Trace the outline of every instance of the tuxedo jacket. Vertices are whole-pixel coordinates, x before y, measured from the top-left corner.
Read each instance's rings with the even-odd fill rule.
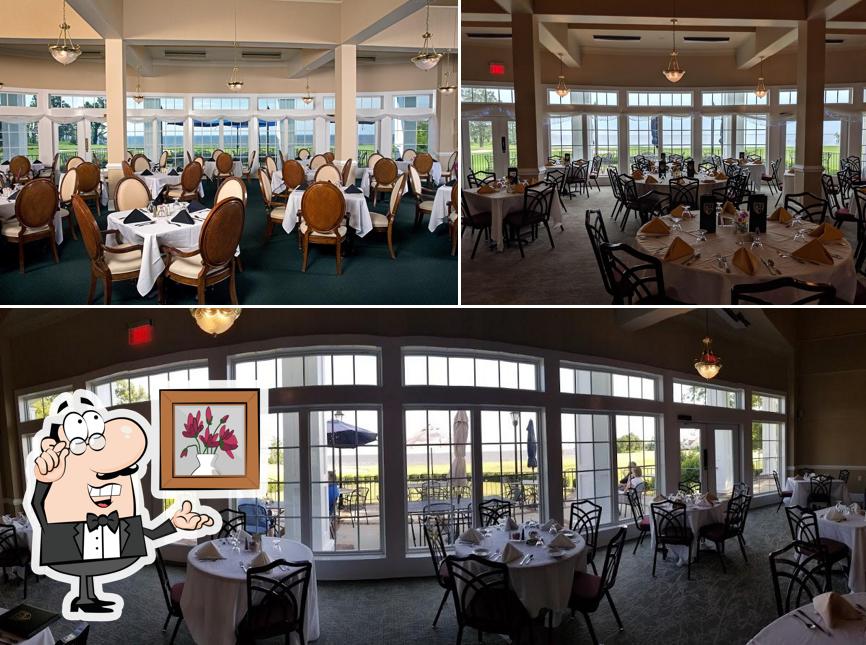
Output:
[[[44,504],[51,485],[37,481],[32,504],[42,531],[40,557],[40,563],[44,565],[78,563],[83,562],[84,536],[86,529],[86,521],[49,523],[46,518]],[[150,529],[143,527],[141,516],[120,517],[118,529],[120,536],[120,558],[135,558],[144,557],[147,553],[145,539],[156,540],[171,534],[176,530],[170,521],[166,521],[155,529]]]

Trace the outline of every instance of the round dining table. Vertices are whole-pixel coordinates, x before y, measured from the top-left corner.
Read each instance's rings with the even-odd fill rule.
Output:
[[[743,246],[733,226],[718,226],[716,233],[706,235],[706,242],[699,241],[700,221],[696,218],[680,222],[683,230],[662,236],[645,235],[639,231],[636,238],[637,248],[643,252],[661,259],[667,296],[682,302],[711,305],[731,304],[731,289],[735,284],[762,282],[785,276],[808,282],[832,284],[836,289],[837,297],[846,302],[853,302],[858,287],[852,247],[845,239],[825,245],[833,260],[832,266],[794,259],[790,254],[814,238],[808,236],[803,240],[794,240],[796,229],[773,221],[767,222],[767,233],[761,235],[762,248],[752,248],[749,240]],[[731,262],[733,254],[741,248],[749,248],[759,260],[773,261],[775,272],[761,263],[755,275],[746,274]],[[675,236],[688,243],[700,257],[691,257],[669,262],[663,259]],[[804,222],[804,231],[810,230],[815,225]],[[670,226],[673,222],[667,215],[664,219]],[[719,261],[719,257],[727,258],[727,265]]]
[[[345,188],[341,187],[345,200],[347,213],[349,217],[349,225],[356,233],[360,237],[367,235],[373,228],[372,220],[366,199],[362,193],[347,193]],[[286,207],[286,214],[282,226],[287,233],[292,233],[298,221],[298,213],[301,209],[302,199],[305,191],[296,188],[290,193]]]
[[[848,546],[850,550],[850,565],[848,575],[848,588],[854,592],[866,592],[866,516],[849,512],[843,515],[839,521],[828,519],[827,515],[834,507],[832,507],[816,511],[820,536],[840,542]]]
[[[718,501],[710,503],[698,503],[686,502],[686,521],[693,534],[693,539],[691,547],[691,556],[693,563],[697,555],[700,544],[699,535],[701,528],[710,524],[719,523],[724,523],[728,504],[728,501]],[[687,565],[688,547],[681,545],[668,545],[668,550],[674,554],[681,565]],[[651,538],[653,547],[655,547],[655,526],[651,516],[650,521]]]
[[[794,617],[796,611],[801,617],[804,613],[806,620],[823,628],[828,629],[811,604],[807,604],[784,615],[768,625],[749,641],[748,645],[819,645],[827,643],[838,645],[862,645],[866,640],[866,619],[851,621],[841,621],[831,631],[832,637],[817,629],[812,629],[798,617]],[[866,606],[866,593],[856,593],[842,596],[854,604]]]
[[[554,557],[548,545],[555,535],[541,531],[543,544],[531,546],[524,541],[510,541],[510,533],[499,527],[490,527],[487,534],[479,545],[466,543],[458,539],[453,545],[456,557],[465,557],[474,553],[480,548],[488,551],[491,556],[500,552],[509,542],[524,554],[533,556],[529,562],[522,564],[522,557],[507,563],[511,586],[524,606],[532,617],[537,617],[543,609],[562,612],[567,610],[575,572],[586,572],[587,552],[585,540],[576,532],[570,539],[575,544],[574,548],[562,552],[558,557]]]
[[[635,183],[637,190],[639,196],[646,194],[653,190],[660,194],[670,195],[670,183],[671,178],[669,175],[663,179],[656,174],[651,173],[640,179],[635,179]],[[711,195],[714,190],[725,187],[728,178],[720,179],[710,175],[700,173],[694,177],[699,180],[698,189],[698,198],[705,195]],[[656,181],[647,183],[647,177],[652,177]]]
[[[787,477],[785,490],[793,492],[787,505],[792,507],[795,506],[808,507],[808,498],[811,492],[811,478],[807,478]],[[840,501],[846,504],[850,504],[850,496],[847,482],[834,478],[831,482],[830,497],[833,502]]]
[[[428,226],[429,232],[434,232],[440,225],[448,222],[450,213],[448,205],[451,200],[452,186],[443,185],[438,188],[435,196]],[[455,210],[459,207],[455,204]]]
[[[510,213],[522,210],[524,203],[524,193],[509,193],[505,188],[494,193],[478,194],[478,188],[471,188],[462,190],[468,206],[471,212],[491,212],[491,236],[499,252],[504,251],[504,219]],[[551,225],[561,226],[563,218],[560,201],[555,194],[551,202],[550,219]]]
[[[199,544],[188,552],[186,578],[180,602],[185,622],[194,642],[211,645],[234,645],[236,641],[235,630],[247,611],[246,573],[240,564],[248,565],[257,554],[242,549],[235,553],[227,540],[219,539],[212,542],[224,558],[219,560],[199,560],[198,553],[205,543]],[[288,562],[309,562],[313,563],[307,596],[304,634],[307,641],[316,641],[320,634],[315,561],[311,550],[302,543],[282,538],[276,546],[274,538],[262,537],[262,548],[272,560],[282,559]]]

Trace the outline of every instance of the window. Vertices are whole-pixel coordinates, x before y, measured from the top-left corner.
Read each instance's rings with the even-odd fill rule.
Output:
[[[768,95],[762,98],[758,98],[754,91],[738,91],[736,92],[702,92],[702,105],[707,106],[735,106],[740,105],[744,106],[759,105],[768,105]]]
[[[135,102],[132,97],[127,96],[127,109],[137,110],[140,109],[163,110],[184,110],[184,99],[181,97],[145,97],[141,103]]]
[[[842,135],[842,120],[825,120],[823,123],[823,145],[822,152],[823,160],[826,171],[832,175],[838,172],[840,168],[841,145]]]
[[[692,92],[628,92],[628,105],[635,107],[687,107],[692,105]]]
[[[258,155],[260,165],[264,165],[266,157],[269,156],[278,161],[278,153],[281,148],[281,129],[279,121],[268,121],[259,119],[258,124],[258,135],[259,139],[258,146]]]
[[[64,166],[71,157],[78,155],[78,123],[57,123],[55,126],[60,157],[59,158],[59,165]]]
[[[34,159],[39,157],[38,132],[38,122],[22,123],[4,122],[0,120],[0,154],[3,160],[8,160],[15,156],[21,155]]]
[[[258,100],[258,110],[313,110],[314,106],[312,102],[308,104],[303,101],[301,97],[260,97]]]
[[[863,116],[862,135],[861,158],[866,157],[866,112]]]
[[[381,96],[360,96],[356,98],[356,109],[363,110],[377,110],[382,109],[383,102]]]
[[[249,130],[247,121],[223,121],[223,147],[225,151],[230,154],[236,159],[246,161],[249,151]]]
[[[518,389],[540,391],[539,378],[540,363],[524,357],[491,353],[480,354],[464,353],[423,353],[404,350],[403,363],[403,385],[409,386],[485,387],[489,388]]]
[[[481,424],[482,498],[496,497],[510,501],[512,505],[512,516],[519,522],[539,519],[539,510],[543,491],[539,485],[540,480],[539,465],[542,461],[538,456],[543,454],[543,437],[538,421],[538,414],[532,411],[481,410]]]
[[[332,94],[331,96],[325,96],[323,99],[323,109],[327,112],[335,112],[335,98]]]
[[[673,382],[673,395],[675,403],[727,408],[736,409],[743,409],[743,390],[678,381]]]
[[[301,511],[299,423],[301,415],[297,412],[262,415],[263,429],[263,439],[267,448],[267,490],[266,497],[257,503],[263,502],[277,509],[277,515],[273,519],[266,515],[262,517],[248,518],[247,522],[256,524],[262,529],[273,522],[274,527],[267,526],[272,531],[260,531],[272,533],[279,535],[280,527],[285,531],[281,537],[297,540],[301,540]],[[238,500],[238,505],[251,502],[251,500]]]
[[[106,100],[105,96],[89,96],[67,95],[52,95],[49,95],[49,108],[71,108],[75,109],[90,108],[106,108]]]
[[[127,150],[134,155],[137,154],[144,154],[150,158],[153,158],[152,143],[153,121],[127,121],[126,133],[127,139]]]
[[[659,137],[659,121],[658,117],[643,116],[628,116],[629,128],[629,158],[639,155],[654,155],[658,153]]]
[[[668,155],[675,154],[685,157],[690,157],[691,153],[692,117],[672,116],[665,116],[661,118],[664,136],[664,150]]]
[[[606,170],[608,166],[618,166],[619,162],[618,137],[618,115],[587,115],[588,140],[590,156],[599,156],[603,158],[602,173]]]
[[[507,123],[507,134],[509,145],[508,144],[509,152],[509,167],[517,167],[517,148],[516,141],[517,143],[516,130],[516,121],[510,119]]]
[[[420,95],[410,95],[394,96],[394,107],[399,109],[416,108],[432,108],[432,95],[428,94],[422,94]]]
[[[314,127],[314,119],[305,120],[287,119],[287,134],[286,147],[288,158],[294,158],[297,154],[297,150],[304,148],[312,149],[313,145]]]
[[[796,120],[789,120],[785,122],[785,159],[786,167],[790,168],[795,164],[796,160],[797,132],[797,124]],[[866,124],[866,117],[864,117],[864,124]]]
[[[11,92],[0,92],[0,107],[27,107],[34,108],[38,107],[37,101],[37,97],[35,94],[31,94]]]
[[[321,350],[301,350],[283,353],[236,357],[232,359],[234,377],[239,379],[260,380],[267,388],[282,387],[328,386],[337,385],[376,385],[380,384],[379,373],[379,357],[377,351],[371,349],[364,352],[350,349],[328,348]]]
[[[423,526],[425,517],[436,515],[451,530],[443,530],[443,535],[449,543],[472,524],[472,461],[470,415],[466,411],[443,409],[411,409],[404,412],[406,464],[407,518],[407,543],[411,549],[426,548]]]
[[[49,414],[51,405],[56,396],[63,392],[72,389],[71,386],[46,391],[28,394],[18,397],[19,421],[23,422],[43,419]]]
[[[88,388],[95,392],[106,407],[149,401],[156,388],[194,380],[207,380],[209,375],[207,364],[179,364],[165,368],[161,368],[157,371],[140,371],[114,375],[88,383]]]
[[[392,153],[394,158],[402,157],[403,151],[407,148],[413,149],[417,152],[428,152],[429,121],[425,120],[413,120],[393,119],[393,130]]]
[[[192,110],[250,110],[249,97],[193,97],[192,102]]]
[[[784,474],[781,470],[782,458],[782,438],[784,434],[784,424],[757,421],[752,423],[752,465],[753,473],[752,478],[753,494],[776,493],[773,475],[774,470],[784,478]]]
[[[573,90],[564,97],[560,97],[554,90],[548,90],[548,104],[553,105],[567,105],[614,106],[618,106],[618,92],[584,91]]]
[[[652,493],[656,491],[657,462],[656,457],[658,418],[654,416],[615,414],[616,463],[616,471],[617,483],[627,478],[629,471],[629,464],[633,462],[641,471],[641,476],[644,480],[647,493]],[[627,517],[629,512],[624,509]],[[627,499],[620,501],[627,503]]]
[[[780,90],[779,95],[779,103],[782,105],[795,105],[797,102],[797,90]]]
[[[172,122],[160,121],[159,142],[161,150],[165,150],[169,152],[168,163],[170,166],[179,167],[185,165],[184,154],[184,126],[183,122]]]
[[[480,87],[463,87],[461,90],[461,101],[467,103],[514,103],[514,90],[510,88]]]
[[[360,121],[358,124],[358,153],[357,158],[359,167],[366,167],[366,163],[369,156],[377,150],[378,132],[378,122],[372,121]]]
[[[613,520],[611,455],[610,432],[610,416],[606,414],[582,414],[562,413],[561,418],[562,442],[563,518],[566,523],[570,515],[571,503],[580,499],[588,499],[602,507],[600,523],[609,525]]]
[[[702,119],[702,153],[704,157],[715,155],[724,159],[732,157],[731,144],[731,116],[704,116]]]
[[[93,120],[89,122],[89,131],[88,135],[90,143],[90,148],[93,162],[103,167],[107,161],[107,122]]]
[[[335,122],[333,121],[328,121],[329,145],[329,149],[333,154],[335,151]]]
[[[767,115],[737,115],[737,129],[735,150],[738,154],[742,151],[746,155],[759,155],[762,159],[766,159],[767,143]]]
[[[853,92],[851,88],[845,88],[841,89],[825,89],[825,104],[848,104],[852,103],[853,97]]]
[[[215,149],[219,148],[220,144],[220,120],[203,121],[193,120],[193,156],[202,155],[205,159],[209,159]]]
[[[689,481],[694,482],[701,482],[701,432],[700,428],[680,427],[680,481],[685,482]]]
[[[613,371],[593,366],[575,365],[567,363],[561,363],[560,370],[560,393],[605,396],[611,396],[651,400],[659,400],[658,377],[649,376],[636,372],[627,372]]]
[[[313,411],[309,415],[312,528],[312,549],[316,552],[375,551],[381,550],[380,489],[379,412],[375,410],[341,410]],[[356,443],[349,444],[330,439],[329,435],[342,431],[358,438]]]
[[[751,409],[754,411],[760,411],[781,414],[785,414],[785,407],[786,397],[754,392],[751,396]]]
[[[550,155],[562,158],[565,154],[569,154],[572,160],[582,159],[584,155],[583,146],[583,116],[556,116],[550,115]]]

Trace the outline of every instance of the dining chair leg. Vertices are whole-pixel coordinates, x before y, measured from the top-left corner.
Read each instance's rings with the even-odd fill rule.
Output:
[[[390,254],[392,259],[397,259],[393,247],[393,220],[389,225],[387,229],[387,242]]]
[[[692,546],[690,542],[688,546],[688,551],[687,555],[688,559],[687,564],[687,580],[690,580],[691,560],[691,556]]]
[[[740,546],[741,552],[744,558],[744,560],[748,565],[748,560],[745,549],[745,544],[744,539],[742,535],[738,535],[738,541]]]
[[[658,551],[658,545],[654,550],[653,558],[653,562],[652,577],[655,577],[656,571],[656,567]]]
[[[202,278],[197,284],[197,299],[199,305],[205,305],[205,283]]]
[[[624,631],[624,626],[616,609],[611,596],[608,589],[607,591],[606,589],[605,594],[620,631]]]
[[[182,621],[182,617],[178,617],[173,632],[170,642],[170,645],[173,645],[180,625]]]
[[[437,612],[433,622],[433,627],[436,627],[438,620],[447,601],[451,589],[445,589],[444,593]]]
[[[302,267],[302,272],[306,272],[307,267],[308,255],[308,239],[306,235],[302,239],[298,238],[302,243],[303,254]]]
[[[169,613],[168,614],[162,628],[162,632],[165,632],[167,628],[169,622],[173,614]]]
[[[91,269],[90,283],[88,296],[87,301],[88,305],[92,304],[94,298],[97,279],[95,272]]]
[[[547,221],[544,221],[544,225],[547,231],[550,243],[551,244],[551,248],[555,248],[555,245],[553,240],[551,231],[549,225]]]
[[[19,235],[18,242],[19,268],[19,273],[25,273],[24,248],[24,244]]]
[[[265,242],[269,241],[272,235],[273,223],[269,218],[266,228],[265,232],[264,239]]]
[[[50,235],[50,242],[51,249],[55,264],[59,263],[58,247],[57,246],[56,237],[54,234],[53,226]]]
[[[598,645],[598,641],[590,618],[588,612],[582,612],[586,624],[594,645]]]
[[[111,304],[112,288],[112,281],[109,275],[104,278],[104,304],[109,305]]]
[[[461,624],[458,628],[457,638],[456,643],[456,645],[461,645],[462,641],[463,626]]]
[[[229,282],[229,289],[231,301],[232,304],[237,305],[238,301],[236,286],[236,273],[234,267],[231,270]]]
[[[336,244],[336,272],[338,276],[341,275],[341,266],[342,244],[340,239],[338,237]]]

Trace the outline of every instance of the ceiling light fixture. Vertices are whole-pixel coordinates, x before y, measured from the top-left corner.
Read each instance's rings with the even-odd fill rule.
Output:
[[[205,332],[214,336],[224,333],[230,329],[240,315],[242,310],[241,308],[227,308],[202,307],[189,309],[199,328]]]
[[[81,47],[74,42],[68,34],[70,27],[66,20],[66,0],[63,0],[62,8],[62,22],[60,25],[60,33],[56,43],[49,46],[49,50],[53,58],[58,62],[64,65],[68,65],[76,61],[81,54]]]
[[[563,98],[569,95],[570,91],[567,86],[565,82],[564,70],[563,55],[562,53],[559,54],[560,60],[560,74],[558,78],[558,82],[556,87],[555,92],[558,96]]]
[[[135,93],[132,97],[134,102],[137,104],[143,103],[145,97],[143,95],[141,91],[140,83],[141,75],[141,68],[139,65],[138,72],[138,79]]]
[[[427,0],[426,7],[426,29],[424,34],[422,34],[423,44],[417,55],[411,58],[411,62],[420,69],[426,71],[431,69],[437,65],[441,59],[443,55],[437,52],[430,42],[432,38],[429,27],[430,5],[429,0]]]
[[[244,88],[244,82],[240,75],[238,60],[238,54],[239,48],[237,38],[237,5],[235,2],[234,15],[234,63],[229,80],[227,82],[227,86],[231,92],[238,92]]]
[[[302,99],[305,104],[309,104],[313,102],[314,98],[310,92],[309,83],[309,77],[307,77],[306,84],[306,88],[305,93]]]
[[[712,340],[709,334],[709,314],[707,309],[706,320],[706,334],[702,341],[703,347],[701,353],[694,366],[699,375],[705,379],[710,380],[716,377],[722,368],[722,360],[712,349]]]
[[[670,83],[678,83],[685,76],[685,71],[680,67],[678,57],[678,52],[676,44],[676,29],[678,22],[676,18],[676,2],[674,0],[673,7],[673,17],[671,21],[673,26],[672,35],[673,44],[672,51],[668,66],[662,73]]]
[[[457,79],[457,75],[456,64],[454,68],[454,79],[451,78],[451,54],[449,50],[447,54],[446,64],[444,66],[445,70],[438,91],[443,94],[453,94],[458,89],[455,83]]]
[[[764,69],[764,57],[761,57],[760,70],[760,75],[757,87],[755,91],[757,98],[762,99],[766,97],[768,92],[765,84]]]

